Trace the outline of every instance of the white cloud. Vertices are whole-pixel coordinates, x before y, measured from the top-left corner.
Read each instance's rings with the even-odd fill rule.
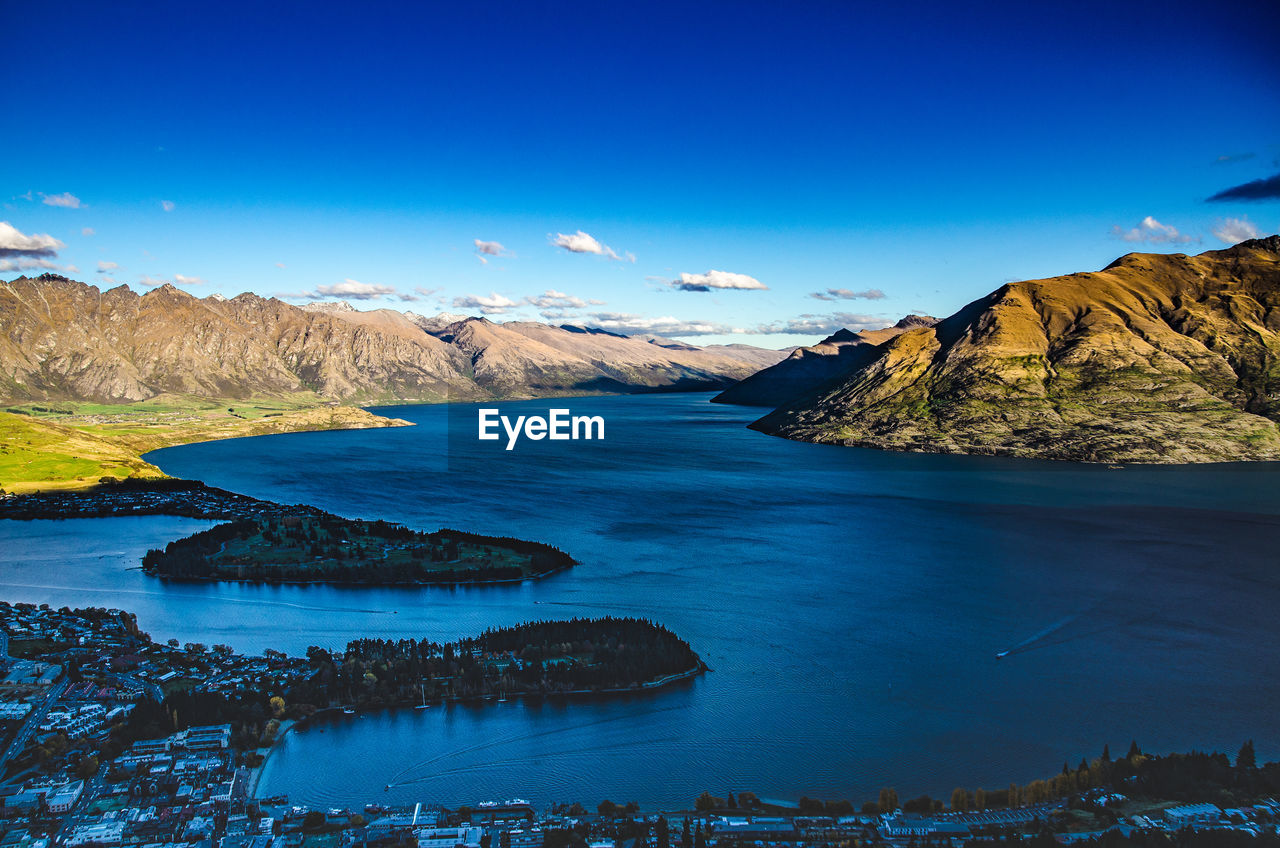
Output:
[[[0,221],[0,257],[15,256],[40,257],[56,257],[57,251],[66,245],[48,234],[34,234],[29,236],[22,233],[6,221]]]
[[[398,294],[396,289],[392,286],[359,282],[349,278],[338,284],[316,286],[319,297],[349,298],[359,300],[370,300]]]
[[[47,195],[41,192],[42,204],[57,207],[77,209],[81,207],[81,200],[77,197],[68,192],[55,195]]]
[[[438,287],[415,286],[414,292],[424,298],[428,298],[442,291],[442,288]]]
[[[21,257],[16,259],[0,259],[0,272],[22,271],[36,269],[52,271],[61,271],[74,272],[78,270],[74,265],[63,266],[46,259]]]
[[[588,302],[580,298],[559,291],[548,289],[540,296],[525,298],[525,302],[541,309],[583,309],[588,306]]]
[[[553,236],[548,236],[550,243],[554,246],[562,248],[568,252],[601,255],[613,260],[635,262],[635,257],[630,251],[620,255],[612,248],[602,243],[582,230],[572,234],[557,233]]]
[[[600,312],[585,316],[587,326],[624,334],[647,333],[666,336],[691,336],[725,334],[731,332],[731,327],[709,321],[680,319],[673,316],[651,317],[628,313],[606,313]]]
[[[474,239],[475,251],[476,256],[483,264],[487,264],[489,257],[513,257],[514,253],[505,248],[500,242],[494,241],[485,241],[478,238]]]
[[[870,300],[880,300],[886,297],[885,293],[878,289],[870,289],[862,291],[856,291],[840,288],[829,288],[822,292],[811,293],[809,297],[820,300],[826,301],[863,299]]]
[[[281,262],[275,262],[275,267],[282,269],[286,268],[286,267],[285,263]]]
[[[767,290],[768,287],[756,279],[744,274],[714,270],[701,274],[681,273],[678,279],[669,281],[669,285],[681,291],[706,292],[715,289],[758,290]]]
[[[160,205],[163,211],[168,212],[173,211],[176,207],[175,203],[171,201],[167,200],[161,200]]]
[[[183,286],[202,285],[206,283],[205,279],[179,274],[175,274],[172,279],[168,279],[149,275],[143,275],[138,281],[140,285],[151,287],[156,287],[164,285]],[[108,281],[114,281],[107,278]]]
[[[855,331],[867,329],[881,329],[890,323],[880,316],[865,314],[840,312],[824,315],[809,313],[803,314],[785,321],[762,324],[754,328],[742,329],[744,333],[765,335],[774,334],[823,335],[829,335],[843,328]]]
[[[1218,222],[1212,230],[1213,235],[1226,244],[1233,245],[1245,240],[1259,237],[1260,232],[1254,224],[1248,220],[1247,215],[1239,218],[1227,218]]]
[[[82,236],[86,237],[90,237],[95,235],[96,233],[95,229],[91,227],[84,227],[81,231]]]
[[[1175,226],[1163,224],[1151,216],[1145,216],[1138,226],[1124,231],[1118,224],[1112,228],[1112,236],[1127,242],[1165,243],[1187,243],[1195,240],[1193,237],[1180,233]]]
[[[478,310],[484,314],[502,314],[521,304],[493,291],[489,296],[480,296],[470,295],[453,298],[453,307],[458,308]]]
[[[108,261],[99,261],[97,264],[97,273],[102,274],[116,271],[120,269],[120,267],[117,263]]]
[[[173,279],[168,279],[144,275],[139,280],[139,284],[150,287],[156,287],[164,285],[186,286],[197,285],[202,285],[206,282],[203,278],[189,276],[180,274],[175,274]]]

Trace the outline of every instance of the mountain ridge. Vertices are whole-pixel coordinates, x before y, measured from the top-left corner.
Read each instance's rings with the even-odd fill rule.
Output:
[[[840,380],[789,402],[749,426],[764,432],[799,440],[909,451],[984,454],[1084,461],[1182,463],[1280,459],[1280,236],[1272,236],[1197,255],[1129,253],[1100,270],[1007,284],[930,327],[908,330],[875,349],[873,357]]]
[[[282,397],[361,403],[464,401],[725,386],[754,372],[759,361],[786,354],[755,349],[753,357],[726,350],[669,350],[618,334],[590,333],[526,322],[523,329],[467,316],[443,325],[430,317],[387,309],[360,311],[343,302],[300,307],[247,292],[232,298],[195,296],[168,283],[140,295],[123,285],[105,290],[53,273],[0,283],[0,400],[8,402],[61,400],[127,404],[166,394],[211,398]]]

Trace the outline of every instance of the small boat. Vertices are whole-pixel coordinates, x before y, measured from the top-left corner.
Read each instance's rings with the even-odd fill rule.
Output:
[[[1009,650],[1005,650],[1000,652],[996,654],[996,659],[998,660],[1003,658],[1009,654]]]
[[[356,713],[355,709],[351,707],[347,707],[342,710],[344,714],[348,715],[352,715]]]

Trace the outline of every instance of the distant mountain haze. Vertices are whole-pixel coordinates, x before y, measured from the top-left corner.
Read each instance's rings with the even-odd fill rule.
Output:
[[[1105,462],[1207,462],[1280,459],[1280,235],[1194,256],[1132,253],[1100,271],[1008,284],[930,327],[913,328],[859,354],[860,362],[842,377],[787,402],[750,426],[765,432],[799,440],[912,451],[982,454]]]

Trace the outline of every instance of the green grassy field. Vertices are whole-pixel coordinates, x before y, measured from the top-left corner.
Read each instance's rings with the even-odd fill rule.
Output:
[[[104,478],[160,478],[166,475],[158,468],[141,459],[142,453],[171,445],[273,433],[386,426],[396,423],[356,408],[331,405],[317,406],[312,398],[227,400],[161,396],[141,403],[115,405],[63,402],[39,402],[6,406],[0,413],[0,490],[13,493],[89,487]]]

